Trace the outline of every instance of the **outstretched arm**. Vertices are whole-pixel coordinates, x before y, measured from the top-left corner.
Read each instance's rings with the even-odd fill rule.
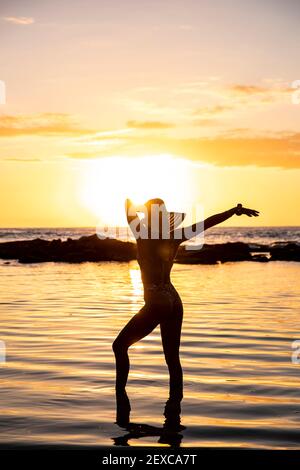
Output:
[[[179,239],[180,243],[181,243],[198,235],[202,232],[212,227],[225,221],[234,215],[240,215],[244,214],[250,217],[259,215],[258,211],[242,207],[239,203],[237,206],[221,213],[216,214],[207,218],[203,221],[194,224],[188,227],[181,228],[174,230],[174,238]]]

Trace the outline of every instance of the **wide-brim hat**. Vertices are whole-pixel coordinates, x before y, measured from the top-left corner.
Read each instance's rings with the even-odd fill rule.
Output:
[[[139,206],[138,211],[142,213],[147,214],[151,211],[156,207],[158,212],[162,213],[162,216],[166,218],[165,221],[169,223],[170,230],[173,230],[181,224],[185,218],[186,214],[182,212],[168,211],[166,207],[165,203],[162,199],[158,198],[153,198],[155,199],[150,199],[143,204],[145,205]]]

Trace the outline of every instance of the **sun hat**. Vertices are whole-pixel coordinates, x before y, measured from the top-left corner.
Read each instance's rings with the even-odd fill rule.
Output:
[[[153,198],[146,201],[144,205],[137,207],[137,211],[145,214],[146,216],[151,213],[150,224],[148,220],[147,222],[150,226],[153,213],[153,210],[155,210],[157,215],[161,213],[165,223],[169,225],[170,230],[173,230],[181,224],[185,218],[186,214],[181,212],[168,211],[166,207],[165,202],[160,198]],[[147,217],[143,219],[145,223]]]

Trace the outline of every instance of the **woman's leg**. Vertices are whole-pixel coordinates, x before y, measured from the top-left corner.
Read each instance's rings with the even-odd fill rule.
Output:
[[[172,316],[160,323],[162,341],[164,353],[170,376],[170,398],[182,399],[183,393],[183,380],[182,371],[179,354],[183,310],[181,302],[176,302],[176,306],[173,311]]]
[[[116,362],[116,393],[124,393],[130,366],[128,354],[128,348],[133,344],[148,335],[159,323],[159,317],[153,309],[145,305],[127,324],[119,334],[113,344],[113,350],[115,354]]]

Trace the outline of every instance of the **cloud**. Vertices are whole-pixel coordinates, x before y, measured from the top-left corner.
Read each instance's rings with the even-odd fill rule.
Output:
[[[268,88],[252,85],[247,85],[235,84],[237,85],[233,85],[228,89],[237,93],[238,94],[244,94],[251,95],[261,93],[265,93],[270,91],[270,89]]]
[[[5,158],[1,160],[5,161],[20,162],[39,162],[43,161],[41,159],[33,158]]]
[[[213,106],[203,107],[193,111],[192,115],[196,117],[193,120],[193,125],[211,126],[221,124],[221,121],[216,119],[222,116],[222,118],[226,117],[227,115],[230,116],[230,113],[236,108],[232,105],[215,105]]]
[[[267,135],[259,136],[239,136],[233,137],[221,136],[212,138],[200,139],[164,139],[153,141],[151,144],[153,148],[162,153],[168,152],[177,155],[186,157],[192,160],[199,160],[221,166],[239,166],[252,165],[263,167],[300,168],[300,134],[296,134],[282,135],[281,134],[272,136]]]
[[[300,168],[300,133],[283,133],[260,135],[251,135],[245,128],[235,133],[216,136],[212,138],[174,138],[165,136],[147,135],[130,135],[124,136],[117,149],[117,155],[135,156],[169,154],[189,159],[193,161],[210,163],[221,166],[241,166],[254,165],[260,167]],[[70,158],[91,158],[116,155],[116,146],[97,148],[97,154],[88,155],[83,152],[74,155],[70,154]]]
[[[166,122],[154,121],[141,121],[131,120],[127,122],[127,126],[130,128],[148,130],[161,129],[165,129],[174,127],[174,124]]]
[[[207,92],[207,96],[210,93],[213,104],[208,106],[199,107],[191,113],[192,119],[195,115],[199,120],[195,120],[193,124],[201,124],[203,120],[210,119],[221,116],[222,119],[229,118],[234,118],[241,115],[241,113],[246,113],[252,108],[263,109],[273,105],[284,104],[291,101],[288,95],[292,93],[293,89],[282,83],[277,83],[270,87],[247,84],[236,84],[228,86],[210,88]]]
[[[85,135],[73,136],[72,140],[76,145],[87,146],[103,146],[101,147],[117,144],[124,142],[123,137],[125,137],[133,132],[133,129],[127,128],[118,129],[99,131],[98,132],[92,131],[87,131]]]
[[[118,106],[124,107],[130,114],[137,117],[137,121],[176,123],[180,121],[194,125],[195,116],[202,119],[207,119],[213,116],[222,116],[223,119],[240,117],[241,113],[247,114],[249,110],[255,108],[263,110],[273,106],[290,103],[290,95],[294,91],[287,82],[279,81],[270,83],[262,82],[257,84],[253,83],[225,83],[218,79],[211,79],[205,80],[199,80],[179,83],[173,86],[164,86],[154,89],[147,87],[129,89],[115,95]]]
[[[0,116],[0,137],[36,136],[65,135],[80,135],[91,132],[86,129],[81,128],[73,121],[69,115],[62,113],[39,113],[41,114],[27,115],[4,115]]]
[[[212,118],[198,118],[200,119],[195,119],[193,120],[193,124],[194,126],[211,127],[218,126],[222,124],[222,121]]]
[[[32,17],[15,17],[12,16],[8,17],[3,17],[3,20],[17,25],[29,25],[34,23],[35,21],[36,20]]]
[[[67,157],[75,159],[90,159],[99,158],[99,151],[97,150],[93,151],[89,151],[75,152],[71,152],[65,155]]]
[[[283,102],[287,100],[287,95],[292,93],[292,88],[283,83],[276,83],[271,86],[267,87],[248,84],[236,84],[231,86],[227,88],[227,92],[229,92],[229,97],[233,98],[237,103],[245,104],[246,99],[249,105],[253,104],[257,105],[266,104],[272,104],[278,102]]]
[[[197,109],[197,110],[192,114],[204,116],[202,115],[212,116],[221,114],[225,112],[230,111],[233,109],[233,106],[229,105],[214,105],[216,106],[205,107]]]

